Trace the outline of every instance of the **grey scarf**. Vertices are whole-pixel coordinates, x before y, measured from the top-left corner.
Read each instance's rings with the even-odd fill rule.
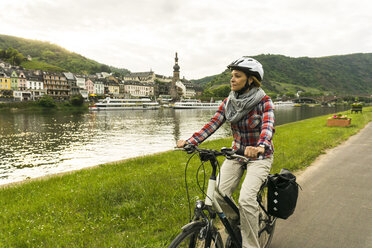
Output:
[[[240,94],[238,99],[237,97],[237,93],[233,91],[230,92],[226,105],[226,120],[234,124],[241,120],[243,116],[247,115],[262,99],[266,94],[261,88],[253,87],[255,88],[250,89],[248,92],[241,95]]]

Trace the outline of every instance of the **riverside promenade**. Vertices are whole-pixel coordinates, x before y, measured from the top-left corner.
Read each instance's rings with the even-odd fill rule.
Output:
[[[302,173],[298,175],[297,180],[301,187],[295,213],[286,220],[278,220],[271,248],[334,248],[372,248],[372,121],[366,127],[339,146],[322,155],[308,168]]]

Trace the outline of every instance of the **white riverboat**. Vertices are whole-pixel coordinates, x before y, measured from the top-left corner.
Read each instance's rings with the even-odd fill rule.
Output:
[[[139,99],[117,99],[107,98],[102,100],[101,100],[93,105],[89,106],[90,111],[91,110],[142,110],[159,109],[160,107],[159,103],[147,98]]]
[[[274,102],[274,106],[277,107],[293,107],[295,104],[291,101],[276,101],[278,102]]]
[[[183,100],[179,102],[175,102],[172,106],[172,108],[177,109],[218,109],[218,108],[222,103],[222,101],[215,102],[211,103],[205,103],[198,101],[200,100],[193,99],[189,99],[187,100]]]

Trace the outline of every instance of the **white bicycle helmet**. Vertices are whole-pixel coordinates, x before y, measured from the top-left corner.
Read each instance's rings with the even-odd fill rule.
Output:
[[[230,64],[227,67],[231,70],[239,70],[244,72],[247,74],[255,76],[259,81],[263,80],[264,71],[261,63],[254,59],[246,56],[244,56],[234,61]]]

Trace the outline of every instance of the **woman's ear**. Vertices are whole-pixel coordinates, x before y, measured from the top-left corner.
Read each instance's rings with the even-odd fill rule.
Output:
[[[248,84],[251,85],[252,84],[254,80],[253,80],[252,76],[249,76],[248,80]]]

